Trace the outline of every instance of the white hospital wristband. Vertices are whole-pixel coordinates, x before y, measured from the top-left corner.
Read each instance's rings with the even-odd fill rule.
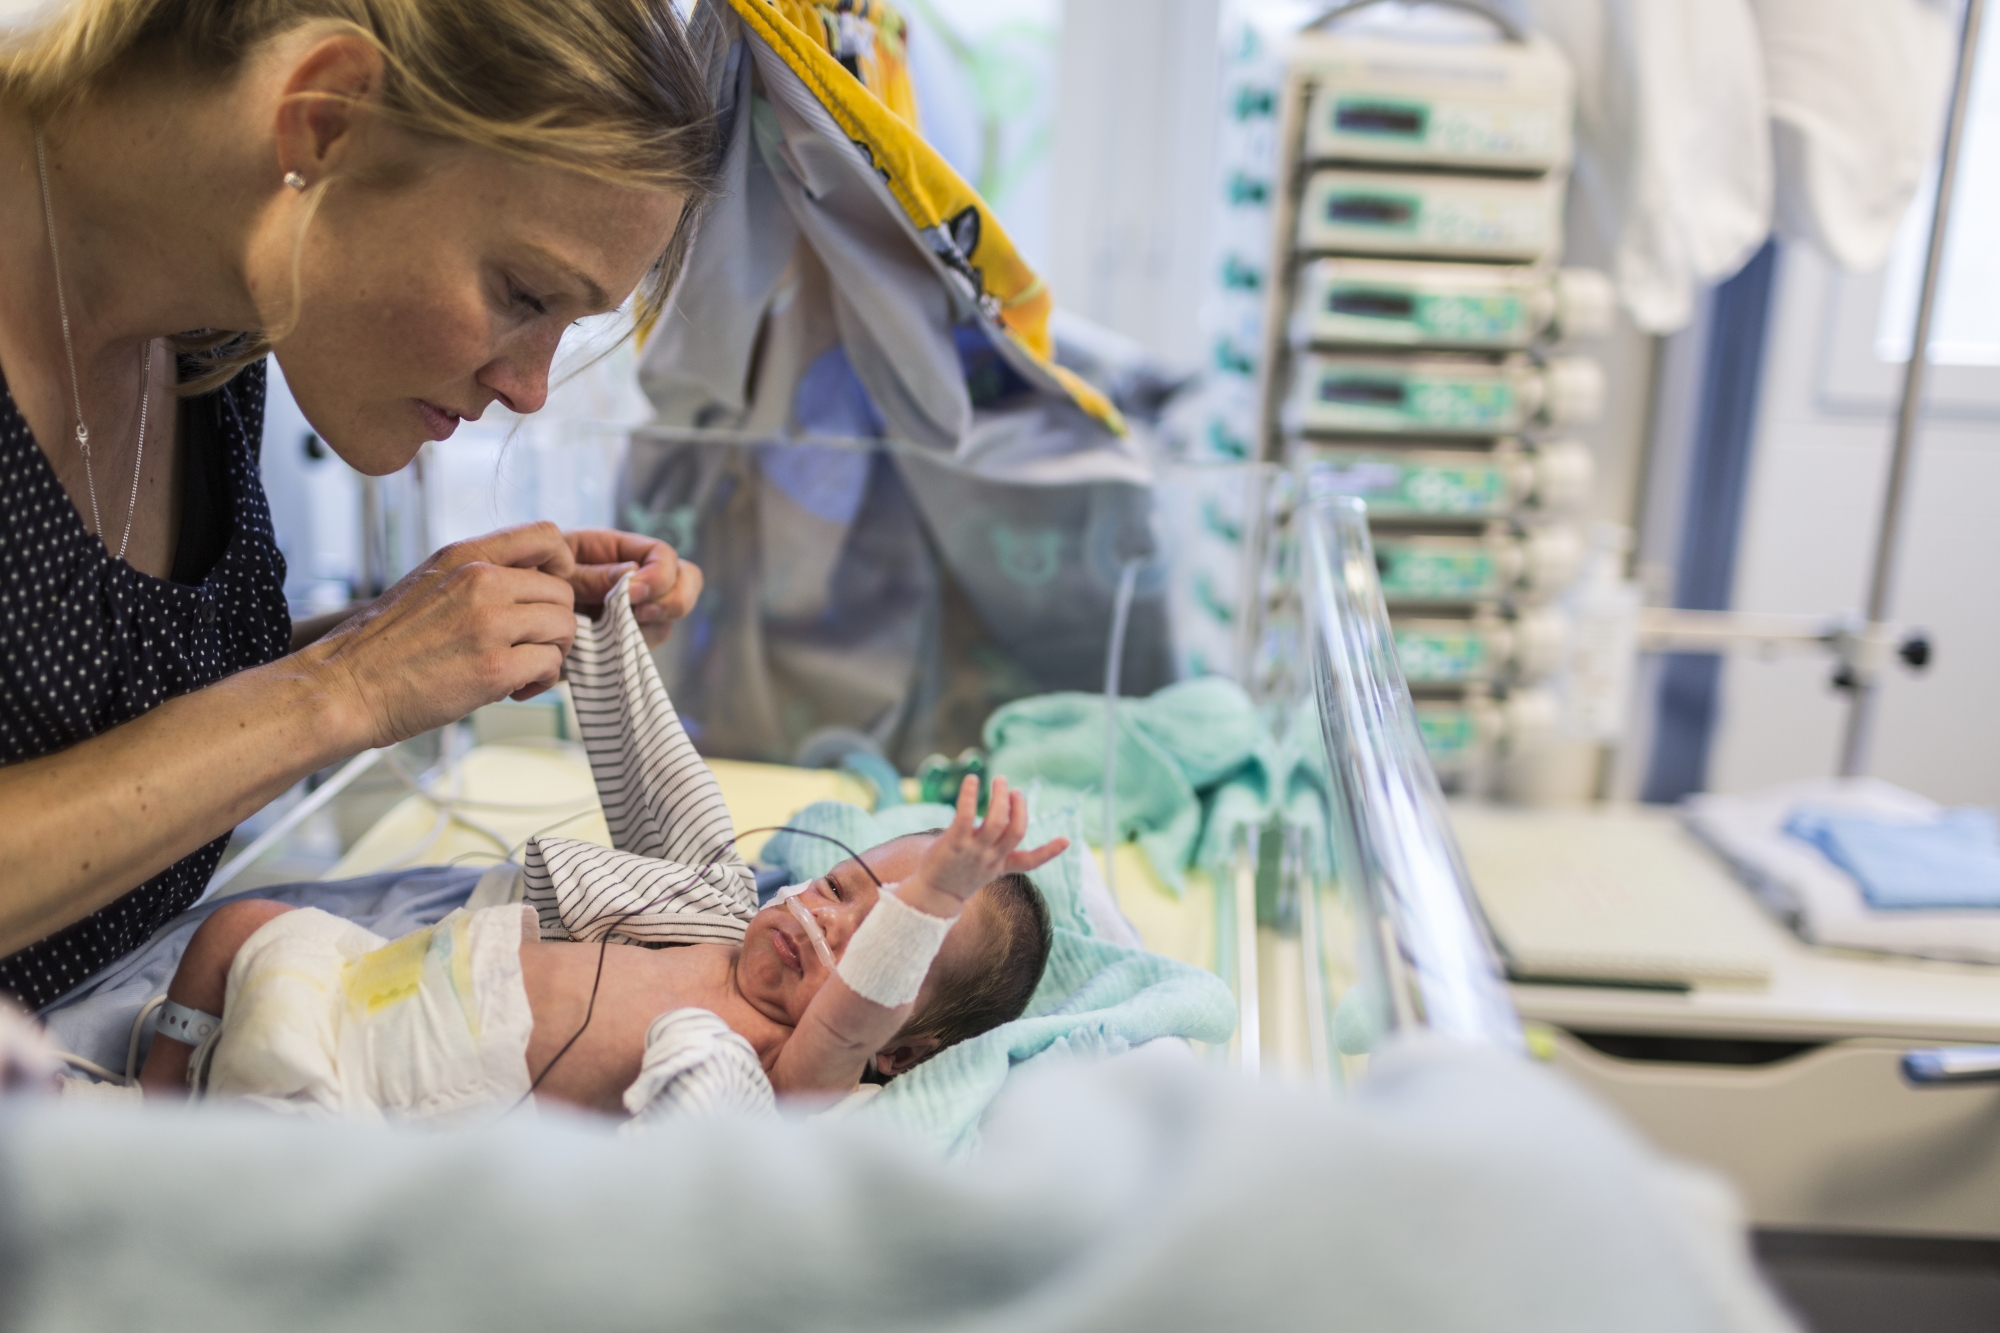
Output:
[[[837,973],[851,990],[876,1004],[892,1008],[913,1002],[953,921],[918,911],[884,888],[876,904],[848,942]]]

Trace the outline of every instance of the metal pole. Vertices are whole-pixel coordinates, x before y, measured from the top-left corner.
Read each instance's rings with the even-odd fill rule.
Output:
[[[1901,394],[1866,609],[1871,639],[1881,642],[1888,616],[1904,499],[1927,376],[1930,335],[1984,9],[1984,0],[1966,0],[1957,66],[1943,144],[1921,288]],[[1840,776],[1859,776],[1866,772],[1878,700],[1880,663],[1869,662],[1853,675],[1851,704],[1842,749]]]

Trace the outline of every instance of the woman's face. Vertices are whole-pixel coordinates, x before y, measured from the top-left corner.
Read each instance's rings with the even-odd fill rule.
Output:
[[[629,295],[667,244],[682,211],[680,196],[613,185],[560,169],[523,164],[479,149],[419,149],[421,166],[407,182],[383,189],[335,177],[307,228],[300,252],[296,322],[274,348],[287,383],[308,420],[335,451],[360,472],[381,476],[405,466],[425,441],[447,438],[460,419],[477,419],[494,401],[521,414],[538,410],[545,400],[551,362],[564,329],[583,316],[614,308]],[[290,246],[267,245],[252,261],[253,285],[261,309],[290,312]]]
[[[791,1027],[799,1022],[811,1000],[831,974],[818,957],[802,924],[785,904],[776,902],[757,913],[746,931],[737,966],[738,991],[765,1016]],[[867,869],[853,860],[846,860],[798,894],[796,900],[812,914],[838,963],[848,943],[880,897],[874,878],[889,886],[914,874],[933,836],[913,834],[862,853]],[[990,928],[990,911],[976,893],[950,929],[917,998],[913,1012],[921,1013],[934,997],[940,970],[960,976],[981,952]]]

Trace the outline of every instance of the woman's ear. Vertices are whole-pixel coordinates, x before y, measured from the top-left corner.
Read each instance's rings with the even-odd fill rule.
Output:
[[[357,36],[339,33],[316,42],[303,52],[283,85],[277,112],[276,144],[281,172],[297,172],[308,182],[316,182],[327,174],[337,153],[356,128],[356,106],[380,94],[383,72],[383,56],[374,46]]]
[[[892,1078],[903,1073],[936,1053],[941,1045],[935,1036],[921,1036],[880,1051],[875,1058],[875,1068],[881,1075]]]

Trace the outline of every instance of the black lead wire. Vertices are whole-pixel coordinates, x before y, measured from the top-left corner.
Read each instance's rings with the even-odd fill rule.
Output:
[[[734,835],[718,849],[701,868],[657,897],[623,914],[608,926],[600,940],[600,950],[584,1019],[578,1028],[549,1061],[532,1082],[529,1091],[503,1115],[510,1115],[531,1099],[556,1065],[581,1038],[594,1016],[595,1003],[601,986],[602,974],[612,935],[625,923],[674,897],[694,883],[705,882],[707,874],[719,864],[721,856],[741,839],[760,833],[790,833],[819,839],[834,845],[860,866],[880,891],[885,887],[860,855],[838,838],[820,832],[788,826],[771,826],[746,831]]]

